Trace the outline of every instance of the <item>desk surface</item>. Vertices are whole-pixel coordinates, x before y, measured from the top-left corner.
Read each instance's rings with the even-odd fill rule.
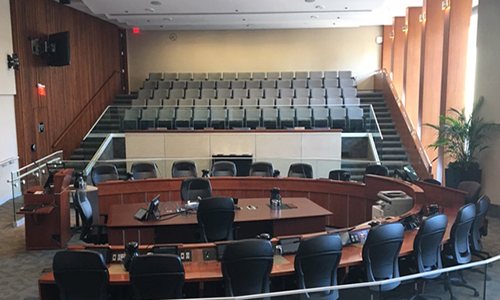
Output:
[[[332,213],[311,201],[305,198],[283,198],[283,204],[293,204],[298,208],[275,210],[268,208],[269,199],[257,198],[252,198],[248,199],[239,199],[238,205],[241,209],[236,209],[234,223],[286,219],[297,219],[302,218],[327,216],[332,215]],[[190,225],[197,224],[197,218],[196,213],[182,214],[170,216],[166,216],[158,220],[152,221],[139,221],[133,217],[135,213],[139,208],[147,208],[147,204],[135,203],[120,205],[112,205],[110,210],[108,222],[107,224],[108,228],[123,227],[143,227],[173,225]],[[167,213],[164,209],[171,209],[172,207],[163,202],[159,204],[163,214]],[[255,206],[255,210],[248,209],[248,206]],[[180,202],[174,202],[174,204],[180,204]]]

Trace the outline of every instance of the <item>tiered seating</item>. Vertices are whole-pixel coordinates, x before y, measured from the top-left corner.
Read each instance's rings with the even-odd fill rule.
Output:
[[[317,127],[341,128],[345,130],[362,130],[364,125],[363,116],[363,109],[359,107],[360,103],[355,85],[355,81],[350,71],[310,71],[298,72],[246,72],[234,73],[230,72],[218,73],[151,73],[139,91],[137,99],[132,101],[132,106],[126,113],[122,124],[124,129],[177,128],[202,128],[206,127],[227,128],[249,127],[282,128],[301,126],[308,128]]]

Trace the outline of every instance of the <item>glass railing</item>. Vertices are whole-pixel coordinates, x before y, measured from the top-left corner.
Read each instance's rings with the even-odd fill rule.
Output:
[[[47,180],[49,175],[49,170],[53,167],[58,168],[63,156],[62,151],[58,151],[31,163],[17,170],[11,172],[11,177],[8,182],[11,184],[13,204],[13,220],[15,225],[18,219],[22,219],[22,216],[17,216],[16,212],[21,206],[23,202],[22,196],[27,189],[36,186],[43,186]]]

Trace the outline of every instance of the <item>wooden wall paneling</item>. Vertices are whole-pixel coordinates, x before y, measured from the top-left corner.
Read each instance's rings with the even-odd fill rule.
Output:
[[[348,214],[348,202],[349,196],[337,194],[329,193],[329,210],[333,213],[333,217],[330,217],[330,226],[333,226],[341,228],[349,226],[348,219],[349,221]]]
[[[444,37],[442,78],[441,97],[442,99],[440,111],[441,114],[446,114],[451,107],[460,110],[465,107],[466,97],[467,49],[468,51],[468,43],[469,31],[472,8],[472,0],[465,0],[461,1],[453,1],[450,6],[444,12]],[[448,162],[444,157],[438,161],[442,169]]]
[[[422,7],[407,7],[406,22],[407,28],[405,44],[404,70],[403,87],[403,94],[406,111],[409,116],[414,128],[418,128],[419,104],[420,68],[421,53],[422,25],[419,19],[422,12]]]
[[[439,117],[441,110],[441,85],[442,77],[443,45],[444,23],[444,14],[441,1],[428,0],[424,0],[423,11],[425,15],[425,21],[423,22],[421,60],[420,90],[419,94],[420,116],[421,132],[420,137],[428,156],[431,161],[437,156],[437,151],[426,147],[435,140],[436,136],[435,130],[427,126],[423,125],[427,123],[434,124],[439,124]],[[435,161],[433,165],[434,174],[440,174]],[[439,181],[443,178],[437,178]]]
[[[365,222],[371,218],[371,215],[367,216],[365,208],[367,200],[364,198],[349,196],[348,199],[348,226],[354,226],[361,223]]]
[[[393,82],[399,96],[401,97],[403,89],[404,60],[404,47],[405,35],[402,29],[405,24],[405,17],[395,17],[393,24],[393,32],[394,36],[392,46],[392,67],[391,69]]]
[[[31,1],[27,0],[11,0],[11,9],[14,52],[18,53],[22,64],[20,71],[16,73],[17,93],[15,97],[18,150],[20,158],[20,165],[25,165],[58,149],[63,149],[67,158],[81,140],[103,110],[112,100],[112,96],[120,91],[120,78],[119,73],[120,67],[118,27],[114,25],[50,0]],[[43,58],[31,54],[29,38],[45,38],[50,34],[70,30],[71,65],[62,67],[48,67]],[[103,92],[95,97],[94,103],[100,103],[94,106],[87,105],[115,71],[118,79],[108,82]],[[79,118],[75,130],[61,137],[71,123],[86,109],[85,116]],[[47,97],[38,97],[36,90],[36,83],[46,84]],[[43,121],[46,131],[39,134],[37,125]],[[30,149],[31,144],[36,144],[37,149],[34,153]],[[54,141],[61,140],[54,148]]]

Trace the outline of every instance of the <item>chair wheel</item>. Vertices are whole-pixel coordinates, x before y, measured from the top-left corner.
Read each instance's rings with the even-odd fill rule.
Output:
[[[479,296],[479,292],[477,291],[475,291],[474,294],[475,297],[478,297]]]

